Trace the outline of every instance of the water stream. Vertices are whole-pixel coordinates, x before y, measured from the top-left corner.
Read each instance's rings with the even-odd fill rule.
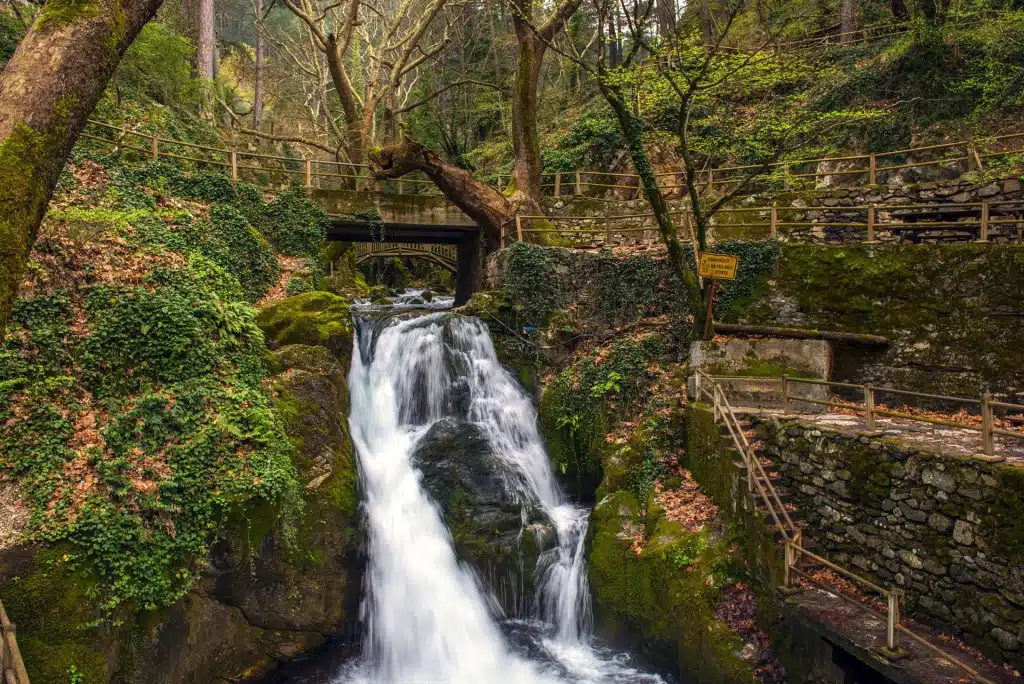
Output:
[[[588,510],[566,500],[553,475],[537,431],[534,407],[517,382],[499,363],[486,326],[477,320],[437,312],[422,317],[361,320],[349,378],[351,397],[350,425],[359,460],[369,538],[369,559],[363,607],[364,652],[335,675],[333,682],[359,684],[425,683],[450,684],[499,684],[613,682],[654,684],[663,680],[629,665],[629,657],[598,645],[591,635],[592,622],[584,550]],[[524,525],[528,509],[540,509],[558,538],[541,556],[536,568],[537,590],[530,619],[507,620],[472,569],[459,561],[439,507],[431,500],[413,458],[417,444],[436,422],[453,417],[453,393],[468,393],[468,410],[459,419],[470,421],[483,436],[500,463],[508,491],[522,503]]]

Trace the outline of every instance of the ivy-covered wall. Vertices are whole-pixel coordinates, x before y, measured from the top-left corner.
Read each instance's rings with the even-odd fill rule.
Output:
[[[985,389],[1019,400],[1024,389],[1024,313],[1020,310],[1024,288],[1024,248],[1014,245],[943,245],[825,246],[784,243],[728,241],[716,244],[715,250],[740,256],[739,278],[720,284],[714,310],[717,321],[883,335],[892,342],[887,348],[871,348],[841,343],[834,344],[833,379],[942,394],[978,397]],[[635,324],[642,320],[668,315],[667,337],[687,334],[687,303],[658,252],[618,256],[609,251],[588,251],[517,245],[488,257],[487,286],[500,291],[511,306],[509,321],[524,326],[566,331],[563,336]]]
[[[576,329],[627,325],[645,318],[666,315],[676,319],[689,313],[687,296],[669,269],[663,254],[655,252],[619,256],[606,249],[595,252],[519,243],[488,256],[485,286],[502,290],[517,311],[519,325]],[[754,242],[726,241],[715,245],[715,251],[739,256],[740,262],[737,280],[721,283],[715,303],[716,317],[727,321],[745,306],[771,274],[779,255],[781,243],[767,240]],[[691,267],[695,268],[692,246],[687,244],[682,247]]]

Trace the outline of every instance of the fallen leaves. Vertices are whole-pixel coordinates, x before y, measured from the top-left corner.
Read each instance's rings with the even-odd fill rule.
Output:
[[[719,509],[708,496],[704,494],[690,472],[679,468],[678,472],[681,483],[678,488],[666,489],[663,481],[658,481],[655,485],[657,503],[665,509],[666,518],[678,523],[691,532],[697,532],[703,529],[705,523],[715,519],[719,514]]]

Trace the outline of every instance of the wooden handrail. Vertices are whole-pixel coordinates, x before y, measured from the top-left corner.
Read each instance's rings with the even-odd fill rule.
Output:
[[[982,433],[984,461],[997,462],[1006,458],[995,454],[994,436],[998,435],[1024,440],[1024,431],[1001,429],[994,426],[994,409],[1000,408],[1024,413],[1024,404],[994,401],[988,391],[980,398],[961,397],[918,392],[898,388],[876,387],[869,384],[859,384],[793,377],[785,375],[779,377],[731,376],[707,376],[711,382],[725,381],[732,382],[781,383],[783,410],[791,410],[792,403],[804,403],[851,410],[864,415],[869,432],[874,432],[874,417],[890,417],[951,427]],[[924,399],[980,406],[982,421],[980,426],[956,420],[917,415],[909,413],[876,408],[875,399],[880,392]],[[864,407],[850,403],[836,404],[831,401],[793,395],[789,390],[792,383],[857,390],[864,396]]]
[[[698,369],[695,374],[696,402],[711,397],[714,422],[725,424],[735,449],[742,454],[747,469],[748,491],[753,495],[755,489],[782,533],[784,549],[783,560],[784,564],[783,587],[793,589],[793,577],[797,575],[827,590],[850,604],[886,620],[886,655],[896,655],[899,651],[898,634],[904,634],[957,666],[975,680],[984,684],[995,684],[967,664],[915,633],[901,622],[898,590],[885,588],[807,549],[803,544],[802,530],[794,525],[748,441],[719,381],[720,377],[712,376]],[[849,598],[799,568],[801,558],[806,558],[833,571],[886,598],[886,610],[884,616],[869,606]],[[727,379],[745,379],[760,381],[782,381],[784,392],[792,378],[751,378],[736,376]],[[813,384],[837,384],[845,386],[850,384],[815,380]],[[769,488],[774,496],[768,497],[765,490]],[[767,487],[761,485],[762,478]]]
[[[1013,138],[1024,138],[1024,132],[1013,132],[982,138],[858,155],[799,159],[767,164],[764,177],[780,169],[826,162],[853,161],[869,161],[869,168],[836,170],[826,175],[851,175],[870,174],[873,183],[876,173],[914,167],[939,165],[955,161],[970,160],[970,155],[886,166],[877,166],[877,158],[959,147],[974,149],[980,144]],[[543,188],[554,188],[556,196],[562,196],[562,188],[571,187],[570,195],[581,194],[584,187],[599,187],[617,189],[637,190],[639,185],[626,185],[619,183],[596,183],[582,180],[581,176],[602,176],[616,178],[639,179],[638,174],[593,170],[575,170],[571,171],[545,171],[542,175],[554,177],[554,182],[542,184]],[[122,136],[131,135],[151,141],[153,158],[173,155],[159,151],[160,144],[183,146],[228,156],[234,154],[250,158],[300,162],[304,159],[235,151],[225,148],[210,147],[139,132],[105,122],[90,119],[87,123],[117,132]],[[730,173],[759,168],[761,165],[737,165],[733,166],[710,167],[701,171],[702,183],[709,186],[734,184],[742,181],[727,177]],[[356,170],[368,169],[366,164],[324,160],[310,160],[313,164],[352,168]],[[981,154],[979,158],[1010,155],[1024,152],[1024,148]],[[791,178],[810,178],[827,174],[815,173],[786,174]],[[657,178],[678,177],[683,170],[655,174]],[[125,145],[121,142],[84,134],[85,138]],[[245,168],[273,172],[283,171],[281,169],[250,166]],[[429,181],[395,179],[396,183],[432,183]],[[189,157],[180,158],[203,163],[224,163]],[[664,185],[663,189],[681,189],[683,184]],[[567,175],[574,178],[574,182],[562,183],[562,178]],[[137,147],[130,147],[144,153],[150,151]],[[317,176],[329,176],[323,173],[313,173]]]
[[[0,604],[0,677],[4,684],[31,684],[17,642],[15,625],[10,620],[1,601]]]

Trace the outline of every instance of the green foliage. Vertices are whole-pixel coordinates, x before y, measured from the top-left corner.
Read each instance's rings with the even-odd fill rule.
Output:
[[[113,88],[117,90],[118,99],[127,98],[135,100],[150,98],[163,105],[189,109],[198,107],[200,91],[196,81],[192,76],[194,50],[188,38],[177,33],[166,24],[156,19],[145,25],[125,54],[112,80]]]
[[[615,118],[604,109],[595,111],[588,111],[573,122],[566,136],[560,139],[554,149],[543,151],[543,164],[545,171],[575,171],[581,169],[592,169],[607,168],[616,153],[623,147],[622,136]]]
[[[649,444],[640,460],[628,466],[626,476],[627,488],[634,494],[641,505],[642,510],[646,513],[648,506],[650,493],[655,483],[665,475],[666,467],[657,460],[658,452]]]
[[[550,315],[557,309],[565,305],[548,252],[544,247],[523,242],[518,242],[509,249],[505,268],[503,289],[508,299],[512,301],[520,315],[520,324],[529,327],[546,327]]]
[[[5,8],[0,10],[0,67],[12,56],[24,33],[24,27],[11,10]]]
[[[613,410],[616,417],[621,419],[636,412],[649,394],[651,376],[647,365],[664,351],[661,336],[651,335],[638,340],[626,339],[613,345],[603,355],[587,357],[565,369],[544,388],[539,413],[542,428],[548,441],[549,453],[557,469],[570,478],[585,496],[591,495],[601,479],[607,412]]]
[[[96,573],[102,583],[105,610],[113,611],[125,603],[146,611],[168,605],[189,590],[197,574],[191,563],[202,555],[232,507],[256,497],[288,506],[297,491],[290,445],[258,385],[263,375],[261,336],[253,324],[254,312],[243,301],[223,301],[188,271],[156,271],[145,288],[92,287],[84,303],[89,334],[66,345],[67,299],[55,296],[19,302],[18,327],[3,347],[4,356],[28,349],[29,366],[20,383],[4,383],[0,420],[7,426],[0,434],[0,470],[18,477],[33,508],[33,534],[49,543],[67,542],[73,550],[69,560]],[[66,356],[64,370],[52,368],[47,361],[59,354],[58,345]]]
[[[56,192],[75,192],[76,206],[52,215],[76,244],[103,241],[103,249],[116,252],[102,270],[90,262],[64,269],[59,264],[75,264],[79,249],[54,243],[54,259],[35,266],[44,282],[57,282],[69,289],[47,291],[19,301],[0,349],[0,477],[18,479],[31,513],[28,538],[65,551],[61,562],[93,580],[83,604],[100,610],[78,620],[119,619],[122,610],[154,610],[171,604],[191,588],[199,572],[197,565],[235,511],[264,501],[273,519],[282,518],[285,542],[292,538],[300,500],[293,450],[262,386],[266,373],[262,333],[250,304],[276,282],[279,267],[274,252],[242,212],[258,212],[264,201],[214,173],[186,173],[163,163],[129,169],[117,160],[101,159],[102,185],[81,185],[65,173]],[[91,674],[94,654],[77,641],[47,667],[57,678],[68,678],[71,666]],[[290,197],[276,216],[293,221],[298,235],[314,217]],[[48,645],[26,635],[26,652]],[[75,259],[60,251],[74,249]]]
[[[288,282],[286,285],[286,296],[291,297],[312,291],[312,284],[310,279],[293,277]]]
[[[253,222],[277,249],[280,253],[290,256],[317,256],[324,243],[329,222],[325,211],[307,199],[303,191],[296,189],[286,189],[279,192],[272,201],[258,208],[257,216],[250,218]]]

